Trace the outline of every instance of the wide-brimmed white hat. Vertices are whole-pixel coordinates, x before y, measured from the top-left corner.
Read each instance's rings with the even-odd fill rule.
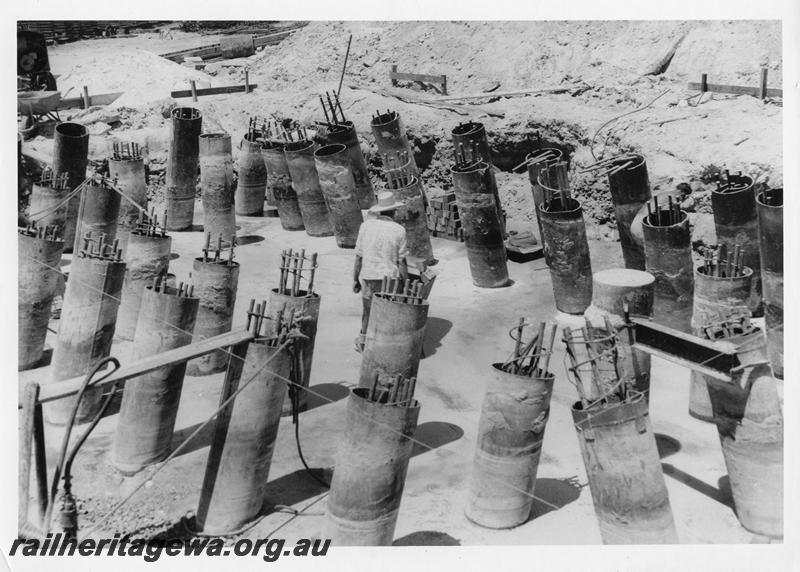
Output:
[[[385,191],[377,194],[377,203],[369,208],[369,212],[375,213],[379,213],[387,211],[394,210],[403,206],[403,203],[396,201],[393,193],[389,191]]]

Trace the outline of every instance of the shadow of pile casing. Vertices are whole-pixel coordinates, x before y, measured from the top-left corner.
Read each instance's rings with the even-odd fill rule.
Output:
[[[261,143],[257,141],[251,141],[249,132],[243,138],[240,144],[240,153],[237,164],[238,178],[234,201],[235,207],[235,214],[245,216],[262,216],[264,211],[264,205],[266,197],[267,177],[266,166],[261,151]],[[274,198],[270,199],[274,202]]]
[[[187,107],[178,107],[172,111],[171,136],[166,174],[166,191],[165,195],[167,222],[167,230],[174,231],[190,230],[193,225],[199,158],[199,139],[202,128],[202,114],[198,109]]]
[[[507,266],[507,256],[504,243],[502,221],[491,187],[491,168],[487,163],[479,162],[471,164],[465,169],[458,166],[453,167],[451,171],[458,210],[463,230],[464,238],[473,285],[484,288],[496,288],[510,285]]]
[[[764,334],[759,330],[748,335],[727,339],[742,349],[738,355],[745,368],[734,376],[734,381],[729,383],[711,378],[707,380],[708,388],[729,478],[737,517],[744,528],[754,533],[775,538],[783,538],[783,417],[776,381],[765,363],[767,356]]]
[[[349,120],[335,126],[327,132],[325,139],[327,144],[341,144],[345,145],[350,162],[351,170],[355,184],[355,195],[360,209],[367,209],[375,204],[376,198],[371,183],[366,163],[355,127]]]
[[[655,277],[655,295],[652,319],[667,326],[691,334],[691,319],[693,299],[693,264],[688,216],[684,211],[680,211],[682,217],[678,223],[667,226],[656,226],[651,224],[649,216],[645,216],[642,222],[646,262],[646,270]]]
[[[283,148],[293,187],[297,196],[297,200],[303,224],[308,235],[314,237],[332,236],[334,232],[330,219],[328,208],[320,186],[319,179],[315,164],[314,153],[318,147],[312,140],[305,140],[288,144]]]
[[[635,395],[626,402],[610,404],[598,409],[583,410],[580,401],[573,406],[572,412],[603,544],[670,544],[678,541],[666,486],[646,401],[642,394]]]
[[[231,533],[241,528],[259,515],[264,505],[269,473],[286,390],[286,383],[283,378],[289,378],[292,366],[292,356],[286,347],[271,347],[260,341],[253,341],[248,346],[240,378],[234,387],[227,380],[220,399],[220,404],[240,387],[252,380],[233,401],[218,414],[202,487],[197,514],[197,527],[206,534],[222,534]]]
[[[378,151],[381,156],[385,154],[393,157],[399,152],[404,151],[408,152],[410,164],[407,171],[408,173],[419,177],[419,169],[416,163],[413,151],[407,137],[405,129],[401,119],[399,113],[392,111],[378,116],[371,121],[371,129]]]
[[[545,248],[549,255],[549,266],[556,307],[559,311],[569,314],[581,314],[588,308],[592,299],[592,269],[585,223],[581,203],[571,197],[567,202],[566,209],[562,211],[550,211],[547,204],[561,203],[557,199],[549,203],[542,203],[540,207],[540,217]],[[553,189],[554,194],[559,192]]]
[[[413,439],[421,404],[415,399],[410,407],[382,404],[368,399],[369,389],[356,388],[351,390],[347,405],[344,430],[339,443],[327,507],[325,537],[330,538],[333,546],[386,546],[392,543],[410,457],[413,449]]]
[[[783,298],[784,285],[783,266],[783,188],[769,189],[770,197],[774,196],[778,205],[767,204],[763,191],[757,198],[757,207],[761,264],[761,282],[763,289],[764,312],[766,324],[767,348],[775,376],[783,380],[783,350],[784,336],[783,327],[784,323]]]
[[[621,368],[621,377],[633,377],[633,390],[643,393],[645,401],[649,402],[649,394],[651,374],[651,356],[646,352],[633,348],[631,335],[625,326],[624,313],[624,306],[627,302],[629,314],[636,316],[652,317],[655,289],[655,277],[644,271],[626,268],[615,268],[595,272],[593,276],[592,302],[583,315],[594,325],[604,327],[606,315],[611,324],[616,330],[621,342],[618,346],[622,359],[618,363]]]
[[[199,136],[199,150],[200,184],[204,215],[203,232],[214,237],[222,237],[224,243],[228,243],[236,233],[236,221],[234,209],[234,178],[231,139],[230,135],[222,133],[207,133]]]
[[[170,258],[172,238],[168,236],[149,236],[135,231],[129,233],[128,242],[124,256],[127,264],[122,290],[122,300],[118,313],[117,326],[115,332],[117,338],[129,341],[133,340],[141,305],[142,296],[146,286],[150,286],[155,278],[167,274]]]
[[[753,289],[751,295],[750,308],[754,317],[761,317],[763,313],[761,274],[761,259],[758,246],[759,242],[759,235],[755,191],[752,178],[743,175],[742,179],[749,183],[747,187],[741,190],[732,192],[721,192],[716,189],[712,189],[711,198],[717,240],[718,244],[726,244],[730,249],[739,244],[744,250],[744,265],[752,269],[753,273]]]
[[[503,210],[500,200],[498,188],[493,168],[493,164],[487,134],[484,125],[479,122],[468,122],[455,127],[451,132],[451,140],[455,150],[463,150],[465,157],[470,161],[482,161],[488,165],[488,181],[491,191],[494,196],[502,227],[504,227]],[[473,156],[473,146],[477,151],[477,156]]]
[[[540,206],[544,201],[544,189],[539,183],[539,177],[541,172],[552,162],[559,163],[563,161],[563,154],[561,150],[556,148],[542,148],[526,156],[526,161],[530,161],[533,157],[535,152],[537,157],[549,153],[553,155],[553,159],[545,162],[529,163],[527,167],[534,204],[534,208],[539,232],[539,238],[543,248],[543,252],[546,262],[550,259],[544,242],[541,221]]]
[[[278,336],[276,315],[283,310],[283,316],[287,316],[289,312],[294,311],[295,321],[298,325],[300,333],[307,338],[297,338],[293,343],[293,349],[299,369],[296,376],[296,383],[305,388],[309,387],[321,300],[317,293],[313,293],[309,296],[305,290],[299,290],[297,296],[292,296],[275,288],[271,290],[267,302],[266,314],[274,319],[267,323],[273,327],[266,335]],[[304,410],[307,404],[308,392],[298,388],[299,394],[299,410]],[[290,400],[286,399],[283,403],[282,415],[290,415],[292,411],[292,405]],[[303,320],[297,320],[302,314]]]
[[[315,165],[319,178],[319,184],[328,207],[330,218],[337,244],[341,248],[354,248],[363,217],[355,193],[355,183],[352,173],[346,148],[342,143],[322,146],[314,152]]]
[[[634,155],[636,159],[631,167],[623,169],[609,175],[608,179],[623,256],[625,267],[631,269],[642,270],[646,269],[644,246],[633,235],[631,231],[631,225],[636,215],[651,198],[651,192],[645,159],[640,155]]]
[[[304,230],[304,223],[298,201],[298,195],[293,187],[291,175],[282,143],[268,141],[262,148],[262,156],[266,165],[268,191],[272,194],[283,229],[289,231]]]
[[[115,261],[78,256],[73,259],[62,306],[59,330],[50,368],[51,375],[48,383],[56,385],[61,381],[84,375],[99,361],[110,354],[126,265],[125,261]],[[74,404],[74,398],[66,398],[44,405],[45,417],[49,423],[60,425],[67,423]],[[98,412],[101,400],[102,391],[89,389],[84,395],[76,417],[76,423],[82,423],[91,419]]]
[[[29,235],[23,231],[18,234],[18,372],[36,367],[42,358],[49,320],[51,315],[51,305],[61,283],[60,262],[64,246],[63,239],[53,240]]]
[[[112,450],[112,465],[125,474],[133,474],[148,466],[164,459],[169,453],[178,410],[186,367],[186,361],[168,365],[127,381],[124,390]],[[157,292],[149,285],[143,293],[132,353],[132,360],[147,358],[191,343],[200,299],[194,297],[178,296],[175,288],[165,286],[166,292]]]
[[[721,277],[706,274],[704,266],[698,266],[694,272],[693,312],[691,321],[692,331],[696,336],[703,337],[703,327],[750,315],[749,304],[751,299],[753,272],[749,267],[743,267],[741,276],[731,277]],[[713,422],[713,411],[707,387],[708,376],[692,370],[689,400],[689,412],[693,417],[705,421]]]
[[[194,332],[194,338],[198,341],[231,331],[240,267],[236,261],[230,264],[226,261],[203,261],[202,256],[193,260],[192,282],[195,288],[194,292],[200,300]],[[186,373],[192,376],[209,375],[224,370],[228,364],[229,352],[224,349],[219,349],[188,361]]]
[[[75,233],[75,240],[73,246],[73,252],[78,252],[83,242],[83,237],[88,233],[98,236],[104,233],[106,242],[112,243],[116,237],[121,201],[121,195],[104,183],[99,183],[90,180],[84,187],[81,193],[81,203],[79,209],[79,215]]]
[[[55,175],[67,173],[67,188],[74,191],[86,178],[86,172],[88,164],[88,153],[89,133],[87,128],[81,124],[69,122],[64,122],[57,125],[54,130],[52,171]],[[71,253],[75,242],[77,220],[80,203],[80,193],[67,202],[63,229],[64,253]],[[67,195],[69,191],[62,191],[61,199]],[[40,226],[47,224],[43,221],[39,221]]]
[[[145,210],[147,203],[147,188],[144,161],[142,157],[123,157],[117,159],[111,156],[108,161],[110,179],[115,180],[115,185],[127,196],[122,198],[119,211],[119,220],[117,230],[117,237],[120,241],[120,245],[125,255],[129,233],[136,225],[141,211],[136,205]]]
[[[392,300],[374,293],[372,300],[359,379],[359,387],[370,388],[377,373],[381,381],[399,375],[408,378],[416,377],[421,356],[429,307],[429,303],[423,300],[421,304],[409,304]]]
[[[469,496],[465,512],[468,519],[481,526],[498,529],[515,527],[528,521],[533,503],[536,478],[555,376],[549,372],[542,376],[534,377],[513,374],[502,371],[500,362],[492,366],[492,373],[482,407]]]
[[[411,175],[409,185],[392,190],[396,199],[404,204],[397,209],[394,220],[403,226],[406,232],[407,247],[411,256],[420,258],[427,264],[431,264],[435,259],[433,253],[427,222],[423,193],[420,178]]]

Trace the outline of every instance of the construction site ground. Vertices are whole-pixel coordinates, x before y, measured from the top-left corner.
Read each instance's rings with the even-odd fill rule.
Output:
[[[291,119],[308,126],[321,118],[317,94],[336,88],[349,32],[354,41],[341,95],[346,117],[354,121],[371,167],[375,189],[381,188],[380,163],[367,125],[376,109],[399,111],[414,143],[428,193],[449,189],[450,130],[461,121],[483,121],[493,148],[500,194],[513,231],[536,233],[528,175],[510,172],[528,152],[544,144],[557,144],[572,154],[573,195],[585,202],[593,270],[623,266],[606,182],[576,172],[603,154],[630,149],[646,156],[653,191],[674,193],[691,213],[696,246],[715,243],[708,205],[707,174],[719,167],[745,171],[777,186],[781,180],[781,105],[747,96],[705,96],[691,100],[686,84],[709,72],[709,82],[757,84],[759,66],[766,65],[780,81],[780,24],[764,23],[584,23],[315,23],[250,58],[248,79],[259,86],[252,92],[174,101],[168,98],[170,90],[187,89],[190,78],[212,85],[242,84],[243,68],[215,64],[201,72],[158,58],[155,54],[213,42],[213,37],[174,31],[171,40],[158,33],[144,33],[134,38],[83,41],[51,48],[51,65],[62,90],[88,85],[92,93],[126,92],[114,106],[62,112],[62,118],[86,122],[99,133],[103,120],[119,116],[110,129],[90,139],[90,158],[103,159],[116,140],[148,144],[152,199],[160,213],[169,129],[168,111],[177,104],[194,105],[204,112],[204,131],[225,130],[238,143],[251,116]],[[601,540],[570,411],[577,394],[566,377],[562,351],[551,361],[556,381],[537,479],[533,514],[527,523],[511,530],[489,530],[470,523],[463,515],[482,401],[492,363],[505,359],[511,347],[508,331],[522,315],[537,321],[556,319],[550,275],[543,260],[508,266],[513,285],[492,291],[473,287],[463,243],[433,238],[438,277],[433,289],[417,392],[422,407],[395,536],[395,545],[599,544]],[[283,231],[277,218],[237,217],[241,271],[233,328],[244,328],[246,306],[252,297],[260,301],[277,282],[280,251],[290,248],[320,253],[316,289],[322,298],[308,410],[300,415],[299,439],[307,462],[329,480],[349,389],[357,380],[361,357],[352,346],[359,329],[361,300],[351,290],[353,251],[336,248],[335,239]],[[654,357],[650,409],[679,538],[682,543],[744,543],[768,541],[744,530],[736,519],[716,427],[688,415],[689,371]],[[122,477],[108,462],[117,417],[105,417],[78,456],[74,490],[81,503],[80,528],[90,527],[134,487],[148,481],[138,493],[100,526],[98,531],[148,536],[185,534],[180,519],[197,507],[211,432],[210,426],[150,481],[151,468],[133,477]],[[298,456],[291,418],[282,419],[270,472],[268,500],[275,508],[242,536],[296,538],[323,535],[326,492],[304,469]],[[500,83],[498,91],[563,85],[567,91],[440,109],[376,93],[389,88],[388,67],[392,62],[417,73],[447,73],[450,93],[478,93]],[[218,402],[223,374],[200,378],[186,377],[174,440],[176,446],[213,412]],[[200,230],[174,234],[170,272],[184,280],[205,239]],[[598,128],[611,119],[647,104],[660,95],[649,108],[622,118],[594,138]],[[47,155],[53,140],[41,136],[24,145]],[[622,26],[631,26],[626,38],[645,47],[633,56],[620,39]],[[49,427],[49,462],[53,464],[61,430]],[[47,369],[22,373],[19,378],[45,381]],[[406,97],[431,98],[437,94],[394,88]],[[126,360],[131,344],[118,343],[111,354]],[[536,42],[511,42],[512,32],[538,38]],[[486,37],[496,38],[496,45],[478,50]],[[657,65],[675,47],[664,71]],[[203,223],[199,200],[194,221]]]

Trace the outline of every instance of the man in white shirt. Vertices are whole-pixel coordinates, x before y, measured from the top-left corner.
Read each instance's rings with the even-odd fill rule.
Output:
[[[372,295],[379,291],[384,277],[408,279],[408,270],[406,258],[408,254],[405,228],[393,220],[397,209],[404,204],[396,202],[392,192],[382,192],[377,195],[377,203],[369,209],[371,216],[361,224],[355,247],[354,282],[353,289],[355,293],[362,292],[362,323],[360,335],[356,343],[357,350],[361,352],[369,319]]]

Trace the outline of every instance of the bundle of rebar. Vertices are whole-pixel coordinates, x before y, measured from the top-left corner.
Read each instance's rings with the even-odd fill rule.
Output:
[[[408,408],[414,405],[414,395],[417,379],[416,377],[407,378],[400,374],[397,375],[387,382],[388,388],[379,388],[379,374],[375,372],[373,381],[367,399],[374,402]]]
[[[555,149],[549,148],[532,151],[527,158],[521,163],[513,168],[511,172],[517,172],[519,169],[544,162],[546,163],[557,160],[560,156]]]
[[[152,207],[147,215],[142,211],[140,211],[135,225],[131,232],[141,236],[166,238],[167,216],[165,211],[161,224],[159,225],[157,216],[154,211]]]
[[[623,170],[631,168],[637,162],[638,158],[636,155],[629,153],[611,157],[611,158],[598,161],[578,172],[585,173],[593,171],[597,171],[596,176],[611,176]]]
[[[257,120],[251,119],[250,133],[258,134],[260,139],[265,143],[274,142],[284,143],[300,141],[309,139],[307,131],[305,127],[299,126],[293,129],[287,129],[277,120],[263,119],[260,131],[256,129],[255,125]]]
[[[616,330],[611,323],[609,317],[605,314],[604,319],[605,331],[601,334],[587,319],[584,327],[574,330],[570,327],[564,327],[562,340],[566,345],[566,352],[570,359],[572,366],[568,368],[576,380],[575,385],[584,409],[599,403],[625,402],[631,385],[630,380],[622,378],[618,366],[619,351],[617,345]],[[591,385],[594,389],[596,398],[590,400],[579,369],[589,363]],[[609,356],[613,366],[613,374],[605,374],[612,379],[605,379],[600,370],[600,360]],[[578,347],[585,349],[587,360],[582,362],[578,361]]]
[[[539,184],[543,190],[543,208],[548,212],[564,212],[570,210],[569,206],[572,198],[567,177],[566,161],[558,162],[547,162],[539,174]]]
[[[737,244],[734,247],[733,251],[724,243],[715,248],[705,248],[704,253],[703,270],[706,275],[715,277],[728,278],[738,277],[742,276],[746,267],[744,264],[744,248]]]
[[[234,256],[234,249],[236,245],[236,236],[232,235],[227,247],[229,252],[227,260],[224,260],[224,252],[222,235],[218,236],[216,247],[213,250],[213,259],[211,255],[211,234],[207,232],[205,245],[202,250],[204,263],[212,262],[220,264],[226,264],[229,266],[233,264]]]
[[[96,239],[90,231],[84,235],[82,248],[78,251],[78,256],[82,258],[90,258],[111,261],[122,261],[122,249],[119,248],[119,239],[115,238],[112,244],[105,243],[107,234],[103,233]]]
[[[49,167],[45,167],[42,171],[38,184],[44,187],[49,187],[55,190],[60,190],[62,191],[67,189],[68,181],[68,173],[55,174],[53,170]]]
[[[473,141],[471,148],[465,148],[464,144],[460,143],[457,147],[454,145],[454,155],[455,165],[457,169],[464,170],[469,168],[483,161],[482,157],[480,156],[479,145],[477,141]]]
[[[43,227],[37,226],[36,222],[34,220],[24,228],[18,229],[19,234],[22,234],[26,236],[45,239],[54,241],[61,240],[61,233],[62,229],[57,225],[47,225]]]
[[[141,153],[140,144],[133,142],[123,143],[113,142],[113,159],[118,160],[136,160],[141,159]]]
[[[298,252],[289,249],[282,251],[281,255],[280,274],[278,290],[279,293],[292,296],[297,297],[302,290],[300,285],[304,279],[307,283],[307,287],[304,292],[304,296],[308,297],[313,295],[315,274],[318,267],[317,260],[317,253],[313,253],[310,257],[306,257],[305,248]],[[289,283],[289,275],[291,275],[291,286]],[[311,264],[304,268],[306,262]],[[302,275],[306,272],[307,276]]]
[[[331,98],[331,94],[326,91],[324,100],[322,95],[319,96],[328,129],[333,130],[337,129],[339,125],[346,125],[347,121],[344,114],[339,98],[338,93],[333,92],[333,98]]]
[[[547,375],[549,364],[553,351],[557,326],[553,324],[550,333],[546,335],[547,326],[546,322],[541,322],[536,333],[527,343],[523,343],[523,331],[531,323],[526,323],[524,318],[520,318],[518,326],[510,331],[509,335],[515,342],[514,350],[507,360],[502,364],[501,368],[504,372],[527,377],[542,377]]]
[[[264,137],[264,129],[258,127],[259,121],[257,117],[250,117],[248,121],[248,129],[247,133],[245,137],[250,141],[256,141]]]
[[[729,170],[724,170],[724,177],[722,173],[717,173],[716,191],[722,193],[741,191],[746,189],[753,184],[753,180],[749,177],[745,175],[740,171],[733,175],[732,176]]]
[[[396,112],[387,109],[385,113],[381,113],[380,110],[376,110],[375,115],[372,116],[372,124],[377,125],[383,123],[387,123],[391,121],[397,117]]]
[[[306,317],[302,314],[291,308],[284,318],[285,306],[273,316],[268,315],[267,303],[266,299],[257,304],[255,299],[251,299],[247,313],[246,330],[251,331],[255,338],[261,339],[266,338],[265,343],[270,347],[277,347],[283,345],[291,337],[301,336],[300,331],[300,324]],[[267,324],[266,320],[275,320],[273,325]]]
[[[377,295],[388,300],[395,302],[400,302],[413,305],[421,305],[424,298],[422,294],[423,284],[420,280],[414,280],[410,279],[406,280],[398,278],[391,278],[384,276],[380,289]]]
[[[664,209],[658,202],[658,197],[655,196],[652,203],[648,202],[647,207],[648,212],[647,221],[651,226],[671,226],[680,223],[683,219],[681,212],[680,205],[677,201],[673,201],[672,195],[668,197],[668,205]]]
[[[152,291],[160,293],[172,293],[167,283],[167,277],[166,273],[161,274],[161,275],[154,277],[152,285]],[[185,283],[181,281],[174,293],[175,296],[189,298],[193,297],[194,291],[194,285],[191,283]]]
[[[386,153],[382,154],[384,170],[391,190],[396,190],[408,186],[413,182],[415,178],[408,151],[397,151],[393,157]]]

